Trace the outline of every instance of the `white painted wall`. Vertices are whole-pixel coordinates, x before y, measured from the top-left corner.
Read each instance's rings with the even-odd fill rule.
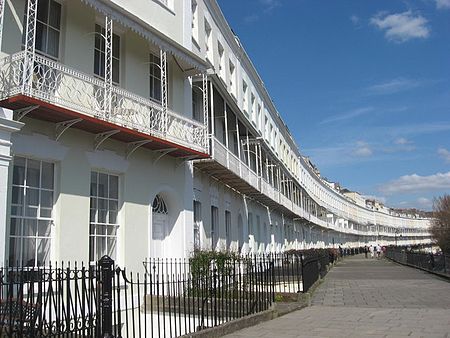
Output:
[[[192,228],[192,170],[189,163],[181,163],[177,160],[168,156],[163,158],[155,164],[153,160],[160,155],[144,148],[138,149],[129,159],[125,157],[126,144],[112,140],[105,141],[99,150],[93,151],[94,135],[75,129],[70,129],[64,133],[58,142],[53,140],[54,124],[26,118],[23,130],[13,136],[13,144],[12,148],[14,155],[30,157],[55,163],[55,186],[54,225],[52,236],[52,260],[61,261],[89,261],[89,239],[90,173],[94,170],[119,175],[119,224],[117,264],[129,267],[133,272],[143,268],[142,262],[149,256],[152,218],[151,205],[156,194],[163,194],[169,209],[169,232],[170,253],[166,256],[175,257],[184,257],[192,243],[190,232]]]

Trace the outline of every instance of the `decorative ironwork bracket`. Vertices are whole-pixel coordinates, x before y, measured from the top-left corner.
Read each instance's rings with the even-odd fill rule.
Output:
[[[76,119],[74,119],[57,123],[55,129],[55,140],[58,141],[59,139],[65,131],[77,123],[82,121],[84,119],[78,118]]]
[[[21,121],[26,115],[40,107],[39,105],[36,105],[32,106],[26,107],[19,109],[15,110],[14,113],[16,115],[16,119],[17,121]]]
[[[141,140],[143,141],[139,141],[128,143],[126,153],[126,159],[127,159],[139,148],[147,144],[152,142],[152,140]]]
[[[95,137],[94,144],[94,150],[97,150],[102,143],[107,139],[112,136],[120,132],[119,130],[113,130],[106,132],[97,134]]]
[[[162,153],[161,154],[161,155],[154,160],[154,164],[155,164],[162,158],[172,152],[176,151],[178,149],[176,148],[169,148],[165,149],[157,150]]]

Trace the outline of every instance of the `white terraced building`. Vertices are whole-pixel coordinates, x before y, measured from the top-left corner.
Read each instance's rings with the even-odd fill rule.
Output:
[[[397,215],[389,209],[358,202],[355,194],[347,197],[321,178],[316,169],[303,157],[239,40],[234,35],[215,0],[1,0],[0,118],[0,261],[29,265],[45,265],[52,261],[94,261],[106,253],[131,270],[141,268],[146,257],[187,257],[195,248],[249,252],[279,252],[284,250],[334,246],[353,247],[370,243],[393,244],[430,243],[429,220],[413,215]]]

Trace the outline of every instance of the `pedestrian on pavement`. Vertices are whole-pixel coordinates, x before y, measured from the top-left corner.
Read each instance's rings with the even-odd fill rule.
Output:
[[[341,259],[343,256],[343,250],[340,244],[339,247],[339,252]]]
[[[381,247],[378,243],[376,247],[377,260],[378,259],[379,259],[381,255]]]
[[[369,251],[370,251],[371,258],[374,258],[374,253],[375,249],[373,245],[370,245]]]
[[[368,256],[368,248],[366,244],[364,248],[365,257],[367,260]]]

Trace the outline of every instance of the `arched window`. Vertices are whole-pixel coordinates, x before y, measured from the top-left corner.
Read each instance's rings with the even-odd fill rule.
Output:
[[[153,213],[155,213],[167,215],[168,213],[168,209],[166,204],[164,200],[161,196],[162,195],[157,194],[154,199],[153,201],[152,208]]]

